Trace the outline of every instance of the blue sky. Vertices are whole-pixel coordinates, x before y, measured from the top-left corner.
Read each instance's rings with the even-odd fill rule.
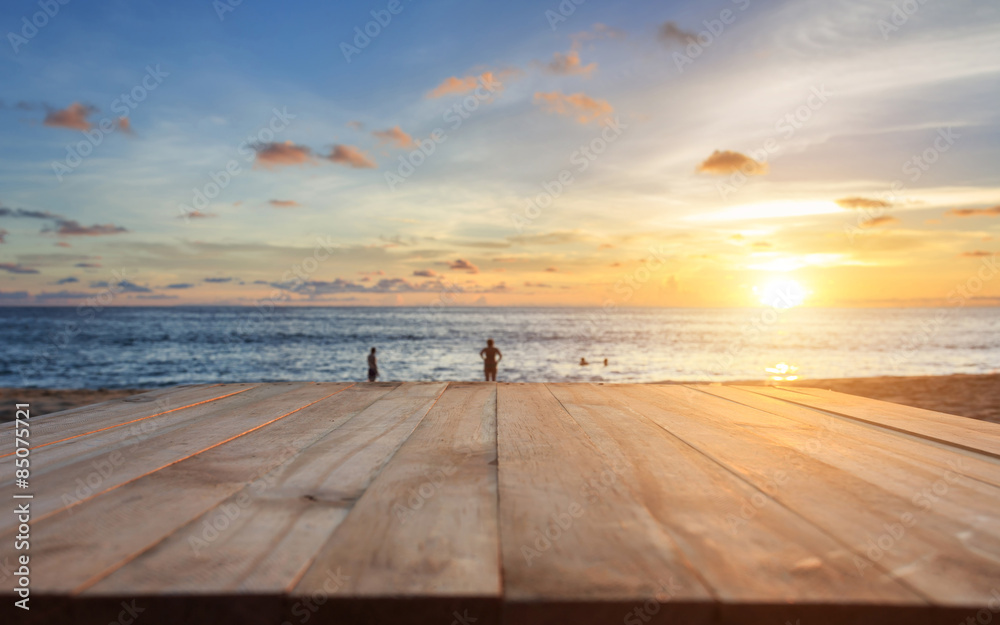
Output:
[[[387,24],[348,62],[342,49],[379,14],[385,20],[390,2],[281,4],[246,1],[223,13],[213,1],[67,3],[30,38],[18,41],[24,22],[41,11],[37,2],[4,4],[0,100],[0,299],[9,304],[80,304],[111,288],[115,304],[258,303],[420,305],[443,299],[468,304],[748,305],[774,281],[797,284],[814,305],[938,304],[999,250],[998,79],[1000,68],[1000,9],[986,2],[913,3],[860,1],[564,2],[559,22],[560,2],[445,2],[400,0]],[[75,167],[54,166],[89,139],[101,139]],[[976,291],[974,303],[997,303],[999,279]],[[121,98],[144,83],[154,87],[133,107],[121,108]],[[194,198],[228,176],[229,181],[200,209]],[[420,161],[408,177],[399,160]],[[434,145],[434,152],[421,158],[419,145]]]

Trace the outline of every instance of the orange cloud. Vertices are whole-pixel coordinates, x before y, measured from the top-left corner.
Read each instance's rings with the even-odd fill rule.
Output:
[[[398,126],[382,131],[373,131],[372,135],[379,139],[380,143],[388,143],[393,144],[397,147],[402,148],[406,148],[411,147],[414,143],[412,137]]]
[[[1000,215],[1000,205],[998,205],[993,207],[980,209],[953,209],[947,212],[946,215],[961,217],[984,216],[996,216]]]
[[[580,123],[585,124],[611,115],[615,109],[606,101],[592,98],[582,93],[577,93],[568,95],[558,92],[545,93],[539,92],[534,95],[534,102],[540,105],[548,112],[561,115],[576,116],[576,120]]]
[[[284,200],[270,199],[269,204],[275,207],[282,208],[298,207],[301,205],[297,202],[292,200]]]
[[[56,127],[61,127],[85,131],[90,129],[91,125],[87,118],[91,114],[97,111],[95,108],[75,102],[65,109],[61,110],[50,111],[44,119],[43,124],[47,126]]]
[[[437,98],[449,95],[460,95],[470,92],[480,86],[492,92],[502,91],[503,87],[502,82],[519,74],[519,70],[511,69],[505,69],[498,72],[487,71],[477,75],[469,75],[461,78],[454,76],[448,78],[427,94],[427,98]]]
[[[860,223],[859,225],[864,228],[869,228],[897,223],[900,221],[897,218],[889,216],[878,216]]]
[[[890,206],[889,203],[881,200],[858,197],[850,197],[834,200],[840,207],[847,209],[869,209],[886,208]]]
[[[356,147],[345,145],[334,145],[330,154],[325,157],[332,162],[349,166],[353,168],[376,168],[376,164],[372,160]]]
[[[572,50],[565,54],[559,53],[555,53],[552,61],[545,66],[550,73],[564,75],[580,75],[589,76],[590,73],[597,68],[597,63],[592,63],[585,66],[581,64],[578,52],[576,50]]]
[[[747,175],[762,175],[768,173],[768,165],[754,160],[747,156],[737,152],[727,150],[723,151],[715,150],[708,158],[697,167],[697,172],[725,175],[741,172]]]
[[[976,250],[974,251],[964,252],[959,255],[965,257],[973,257],[973,258],[994,256],[991,252],[980,250]]]
[[[429,278],[437,276],[437,273],[435,271],[428,269],[424,270],[416,270],[413,272],[413,276],[418,277],[427,277]]]
[[[126,117],[119,117],[117,124],[119,129],[126,134],[133,135],[134,133],[131,127],[130,120]]]
[[[300,165],[313,161],[312,151],[307,147],[296,145],[289,141],[282,143],[266,143],[257,150],[257,163],[266,168],[272,168],[293,165]]]

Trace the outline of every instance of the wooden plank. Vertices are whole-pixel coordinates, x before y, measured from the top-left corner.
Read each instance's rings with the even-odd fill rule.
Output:
[[[915,467],[935,467],[939,472],[950,471],[996,486],[1000,486],[1000,464],[994,459],[921,437],[912,436],[855,419],[843,417],[827,412],[738,388],[721,385],[687,385],[691,388],[773,414],[804,425],[821,428],[818,436],[835,436],[841,441],[855,445],[857,449],[875,448],[901,462]]]
[[[890,429],[905,432],[987,455],[1000,459],[1000,424],[962,417],[824,390],[795,387],[797,392],[779,388],[760,386],[746,386],[738,388],[849,417]]]
[[[122,564],[88,580],[82,587],[86,594],[129,596],[154,593],[245,593],[284,594],[302,575],[318,551],[382,467],[430,408],[445,384],[365,384],[303,411],[293,419],[270,427],[230,448],[204,455],[200,462],[211,464],[204,474],[242,475],[245,482],[216,498],[213,485],[192,479],[193,463],[180,472],[162,471],[152,476],[141,492],[152,493],[168,484],[173,491],[182,488],[188,497],[211,504],[185,508],[183,518],[161,527],[162,540],[128,553]],[[302,447],[252,480],[247,480],[249,464],[235,474],[233,464],[240,465],[239,458],[256,450],[270,450],[290,439]],[[107,502],[91,514],[95,524],[118,507],[131,505],[132,492],[123,492],[115,502]],[[208,528],[226,526],[216,538]],[[136,509],[135,514],[150,515],[146,509]]]
[[[663,596],[663,588],[671,588],[670,602],[663,604],[652,622],[712,622],[712,595],[659,522],[617,476],[615,463],[600,452],[544,385],[499,385],[497,410],[499,511],[505,603],[505,623],[550,623],[553,612],[560,614],[560,622],[595,623],[607,618],[619,622],[637,603]]]
[[[998,553],[995,538],[955,521],[938,505],[928,515],[914,499],[920,492],[903,494],[885,488],[812,456],[801,448],[770,441],[752,425],[754,419],[779,419],[764,412],[754,417],[752,408],[725,401],[724,405],[705,400],[705,394],[680,386],[622,386],[615,390],[631,408],[652,419],[672,433],[729,468],[761,489],[773,481],[778,471],[786,472],[787,482],[773,492],[772,497],[836,538],[845,548],[851,550],[859,575],[870,581],[888,573],[929,600],[944,606],[978,606],[989,600],[992,582],[1000,573],[995,559],[987,554]],[[854,450],[855,455],[865,455],[868,450]]]
[[[179,460],[84,502],[73,509],[33,523],[33,590],[41,594],[78,594],[95,584],[243,489],[259,489],[266,476],[298,457],[302,449],[343,424],[362,406],[373,402],[385,391],[377,387],[364,388],[361,396],[347,402],[335,401],[340,393],[353,391],[339,386],[314,384],[283,394],[284,413],[264,427],[259,427],[201,452]],[[201,524],[189,535],[184,536],[185,570],[177,575],[197,577],[210,560],[193,558],[197,538],[205,540]],[[166,586],[142,591],[139,582],[119,596],[125,598],[170,592]],[[0,554],[8,548],[6,542],[0,545]]]
[[[795,603],[907,604],[926,605],[919,596],[887,577],[873,582],[859,579],[849,553],[826,533],[775,501],[767,493],[735,475],[727,468],[663,429],[647,418],[620,405],[614,391],[585,384],[549,384],[549,388],[603,454],[619,467],[618,475],[624,486],[633,492],[668,531],[720,600],[730,603],[745,602],[784,604],[793,599]],[[771,619],[776,623],[793,614],[771,613]]]
[[[39,418],[31,417],[31,441],[33,449],[38,449],[63,441],[139,422],[145,419],[215,401],[248,390],[255,385],[246,384],[208,385],[193,387],[174,387],[69,410],[49,414]],[[5,451],[13,447],[13,430],[5,428],[0,434],[0,449]],[[0,459],[13,454],[4,452]]]
[[[383,596],[398,595],[498,597],[500,589],[499,540],[497,521],[496,452],[496,383],[451,383],[424,419],[366,491],[321,551],[310,571],[295,588],[293,595],[306,597],[322,588],[326,568],[340,566],[351,572],[350,581],[337,590],[338,595]]]
[[[281,383],[261,386],[216,402],[206,403],[191,408],[162,415],[145,422],[156,426],[139,437],[122,438],[123,429],[108,430],[54,444],[37,453],[32,467],[31,486],[35,493],[32,506],[34,521],[39,521],[108,490],[246,432],[326,394],[345,387],[344,383],[332,386],[296,383]],[[0,532],[9,532],[16,524],[16,518],[0,516]]]

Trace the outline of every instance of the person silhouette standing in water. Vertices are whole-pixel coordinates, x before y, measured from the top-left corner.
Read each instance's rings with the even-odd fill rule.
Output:
[[[368,382],[375,382],[378,376],[378,371],[376,355],[376,348],[372,347],[369,355],[368,356]]]
[[[484,362],[485,381],[496,381],[497,369],[497,365],[502,358],[502,353],[494,345],[493,339],[487,339],[487,347],[480,351],[480,355]]]

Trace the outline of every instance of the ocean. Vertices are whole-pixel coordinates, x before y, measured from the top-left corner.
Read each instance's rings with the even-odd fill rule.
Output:
[[[264,311],[235,307],[107,308],[103,309],[0,307],[0,342],[3,352],[0,386],[54,388],[148,388],[191,383],[267,381],[357,381],[366,379],[369,347],[377,347],[382,380],[482,380],[479,352],[492,337],[504,355],[498,381],[630,382],[763,380],[775,375],[796,375],[803,379],[900,375],[980,374],[1000,371],[1000,308],[750,309],[633,308],[610,311],[576,308],[386,308],[287,307]]]

